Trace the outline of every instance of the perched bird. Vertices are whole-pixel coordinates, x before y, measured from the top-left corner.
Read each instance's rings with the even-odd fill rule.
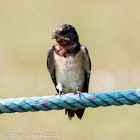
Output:
[[[87,48],[79,43],[79,38],[77,33],[75,29],[72,25],[64,24],[57,27],[56,28],[53,33],[52,38],[56,40],[56,44],[49,48],[48,52],[47,61],[47,67],[53,82],[57,91],[57,93],[61,95],[62,93],[66,94],[67,93],[77,93],[81,94],[81,92],[88,92],[89,80],[90,79],[91,63]],[[76,110],[65,109],[65,114],[69,113],[68,114],[69,119],[71,120],[75,113],[80,120],[83,117],[84,109],[74,109]]]

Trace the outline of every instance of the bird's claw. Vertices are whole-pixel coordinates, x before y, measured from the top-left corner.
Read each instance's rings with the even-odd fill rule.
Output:
[[[61,92],[63,91],[58,91],[60,92],[54,95],[59,95],[60,98],[63,99],[61,95],[63,95],[65,94]]]
[[[65,94],[63,93],[60,91],[58,91],[60,92],[54,95],[60,95],[60,96]]]
[[[79,98],[80,101],[81,99],[81,97],[80,97],[82,93],[82,91],[81,93],[78,89],[76,93],[73,94],[78,94]]]

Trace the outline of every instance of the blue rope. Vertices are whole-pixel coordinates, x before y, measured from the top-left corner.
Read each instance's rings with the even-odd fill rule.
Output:
[[[16,98],[0,99],[0,114],[5,113],[23,112],[32,111],[38,111],[42,110],[43,111],[56,110],[60,110],[65,108],[68,109],[72,109],[77,108],[82,109],[88,107],[94,107],[115,105],[118,106],[126,104],[129,105],[140,104],[140,89],[134,90],[135,89],[130,89],[128,90],[121,90],[108,92],[98,93],[81,93],[80,96],[77,94],[71,93],[63,95],[44,96],[42,97],[24,97]]]

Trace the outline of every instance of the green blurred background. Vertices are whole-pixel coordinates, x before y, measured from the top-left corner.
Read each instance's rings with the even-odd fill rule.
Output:
[[[140,87],[140,21],[140,1],[138,0],[88,0],[84,1],[78,0],[73,0],[69,1],[63,0],[0,0],[0,98],[31,96],[37,96],[52,95],[56,93],[55,89],[46,67],[46,57],[48,48],[56,42],[51,39],[52,32],[56,26],[66,23],[75,26],[79,35],[81,44],[85,45],[88,48],[92,63],[92,67],[89,92],[98,92],[133,88],[135,89]],[[58,139],[67,140],[75,139],[78,140],[90,139],[99,140],[116,140],[120,139],[129,140],[140,140],[140,105],[136,105],[132,106],[124,106],[118,107],[114,106],[108,107],[101,107],[93,109],[90,108],[86,109],[83,119],[80,122],[76,117],[70,122],[64,112],[64,110],[58,111],[18,113],[0,115],[0,133],[5,132],[26,134],[27,132],[31,133],[60,132],[62,136]],[[18,138],[0,138],[1,139],[29,139],[24,137]],[[39,139],[40,138],[31,137],[30,139]],[[56,139],[58,138],[47,138],[50,139]]]

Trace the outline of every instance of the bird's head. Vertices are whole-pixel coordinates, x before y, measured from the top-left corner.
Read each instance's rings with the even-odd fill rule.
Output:
[[[60,45],[65,46],[72,44],[79,41],[79,38],[77,33],[75,29],[72,25],[64,24],[62,25],[61,25],[55,28],[55,30],[53,32],[52,39],[56,39],[56,40]]]

